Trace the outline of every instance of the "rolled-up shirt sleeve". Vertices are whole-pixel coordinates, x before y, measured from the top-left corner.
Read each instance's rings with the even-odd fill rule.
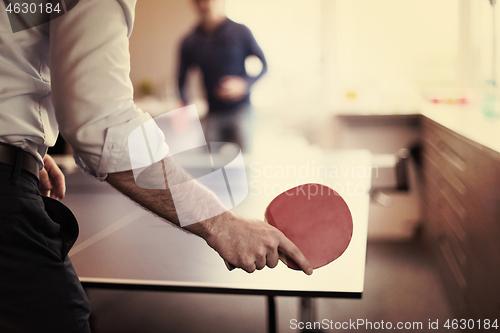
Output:
[[[132,169],[128,149],[128,136],[136,128],[152,118],[135,106],[133,99],[133,87],[129,76],[130,68],[129,38],[133,25],[135,1],[130,0],[80,0],[77,6],[61,17],[51,21],[50,32],[50,58],[52,99],[60,133],[75,151],[75,160],[84,171],[102,180],[106,178],[107,174]],[[157,128],[156,133],[148,133],[148,139],[164,140],[162,131]],[[165,156],[169,150],[164,141],[159,146]]]

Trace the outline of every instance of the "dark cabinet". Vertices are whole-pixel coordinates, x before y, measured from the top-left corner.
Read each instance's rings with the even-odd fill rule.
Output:
[[[491,150],[453,132],[424,116],[422,130],[424,219],[423,230],[424,240],[435,256],[452,306],[457,319],[499,319],[500,309],[500,153]]]

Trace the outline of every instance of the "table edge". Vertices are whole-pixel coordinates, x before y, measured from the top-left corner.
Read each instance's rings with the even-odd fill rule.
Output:
[[[146,291],[169,292],[180,292],[199,293],[222,294],[245,295],[277,296],[316,297],[362,299],[362,292],[331,291],[285,290],[229,287],[221,285],[205,284],[183,282],[183,283],[172,281],[142,280],[124,279],[98,278],[93,278],[81,277],[80,281],[85,289],[103,289],[129,291]]]

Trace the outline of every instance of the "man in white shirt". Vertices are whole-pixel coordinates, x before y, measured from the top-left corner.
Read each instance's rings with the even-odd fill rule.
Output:
[[[129,77],[130,66],[128,39],[132,31],[135,1],[130,0],[66,1],[66,8],[75,7],[49,23],[13,32],[6,12],[8,1],[0,2],[0,332],[88,332],[89,304],[66,254],[78,235],[76,221],[69,210],[57,201],[41,196],[37,187],[40,182],[43,193],[52,188],[54,198],[64,196],[64,181],[60,171],[46,154],[46,150],[55,143],[58,131],[74,149],[76,162],[85,172],[107,182],[154,213],[179,226],[177,214],[169,190],[147,190],[136,185],[131,169],[127,140],[129,132],[151,119],[133,103],[133,89]],[[262,221],[251,219],[227,211],[222,214],[182,228],[201,237],[228,262],[249,272],[269,266],[274,267],[278,262],[278,249],[296,261],[307,275],[313,272],[306,258],[282,233]],[[211,192],[195,182],[190,182],[186,195],[203,197],[205,204],[192,211],[203,217],[203,210],[220,204]],[[164,162],[169,176],[181,179],[189,176],[171,160],[165,157]],[[159,129],[148,136],[162,142],[162,134]],[[168,152],[165,142],[157,144],[163,152]]]

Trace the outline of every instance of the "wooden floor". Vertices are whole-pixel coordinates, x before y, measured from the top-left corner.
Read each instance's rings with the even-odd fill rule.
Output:
[[[355,332],[436,332],[428,329],[429,320],[443,322],[452,317],[441,283],[430,259],[417,241],[394,243],[370,242],[368,245],[365,289],[362,300],[348,299],[316,299],[317,314],[316,319],[343,323],[360,319],[378,326],[383,321],[386,326],[389,321],[394,325],[393,330],[369,329],[362,325]],[[218,295],[140,292],[129,291],[125,292],[94,290],[88,290],[93,312],[92,323],[94,333],[171,332],[266,332],[266,301],[264,297],[256,296]],[[299,321],[298,314],[300,299],[293,297],[277,297],[279,332],[298,332],[289,321],[295,319]],[[408,323],[421,322],[423,328],[396,330],[395,325],[399,322]],[[349,332],[354,330],[325,329],[321,332]]]

